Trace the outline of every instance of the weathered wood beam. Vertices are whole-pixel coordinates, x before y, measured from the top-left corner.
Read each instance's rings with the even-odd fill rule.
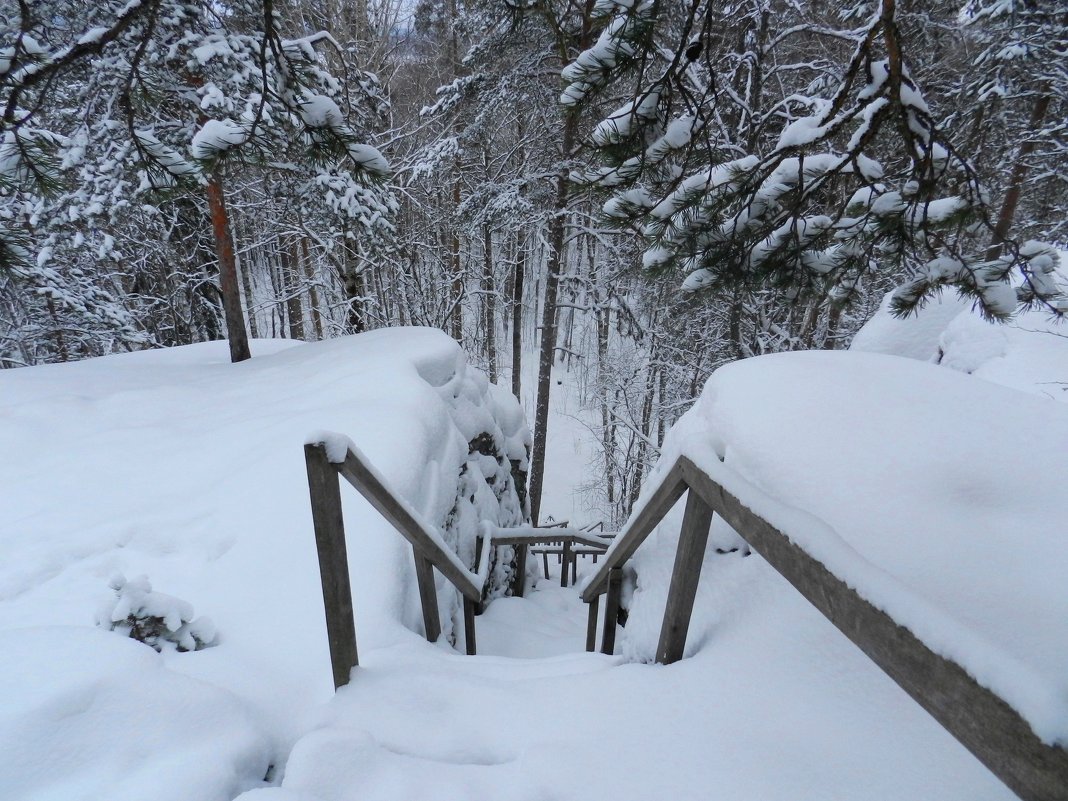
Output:
[[[512,586],[512,593],[513,597],[523,597],[525,592],[526,568],[529,544],[520,544],[515,547],[516,568]]]
[[[464,596],[463,603],[465,642],[466,651],[467,655],[476,655],[475,611],[476,602]]]
[[[663,664],[670,664],[682,658],[703,562],[713,511],[698,492],[690,491],[687,495],[685,510],[656,654],[656,662]]]
[[[436,642],[441,633],[440,618],[438,607],[438,602],[433,572],[434,566],[432,562],[420,553],[419,548],[413,545],[413,552],[418,591],[419,593],[426,639],[430,642]]]
[[[976,682],[960,665],[933,652],[911,632],[864,599],[781,532],[742,503],[685,457],[679,460],[687,482],[759,554],[920,705],[1024,801],[1068,801],[1068,750],[1042,742],[1023,718],[999,696]]]
[[[616,628],[619,610],[622,584],[622,567],[613,567],[609,573],[605,609],[605,614],[603,623],[601,652],[610,655],[614,653]]]
[[[572,566],[572,545],[570,541],[565,541],[563,545],[561,574],[560,579],[560,587],[568,587],[568,576]]]
[[[338,475],[336,469],[329,461],[323,445],[304,445],[313,523],[318,557],[333,678],[335,690],[348,683],[352,668],[358,665],[358,659],[348,563]]]
[[[588,617],[585,650],[593,653],[596,649],[596,633],[598,617],[598,609],[600,600],[600,596],[595,596],[588,604]]]
[[[371,469],[349,450],[344,463],[333,465],[389,523],[445,576],[464,596],[476,601],[481,598],[481,589],[470,572],[463,567],[455,555],[441,546],[438,541],[381,482]]]
[[[488,529],[494,545],[515,545],[562,544],[566,542],[576,543],[596,548],[606,549],[611,545],[611,541],[582,531],[573,529],[564,531],[560,533],[539,533],[535,530],[527,531],[504,528],[495,527]]]
[[[681,467],[676,462],[664,476],[657,489],[637,514],[617,537],[612,547],[601,566],[590,581],[582,594],[582,600],[587,602],[604,591],[610,571],[628,560],[682,495],[686,488]]]

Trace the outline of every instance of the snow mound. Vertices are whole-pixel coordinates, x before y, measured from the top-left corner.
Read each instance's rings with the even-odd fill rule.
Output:
[[[231,693],[167,669],[162,658],[146,645],[109,633],[77,627],[38,627],[0,632],[0,652],[4,653],[0,684],[4,707],[0,717],[0,798],[64,799],[68,801],[141,801],[149,796],[155,801],[226,801],[242,791],[261,785],[269,763],[270,745],[255,714]]]
[[[932,365],[899,358],[860,353],[806,352],[766,356],[734,363],[715,371],[697,404],[676,424],[665,445],[662,466],[684,452],[868,599],[911,630],[937,652],[962,664],[978,681],[1004,697],[1047,742],[1068,742],[1068,547],[1063,518],[1068,492],[1068,407]],[[640,571],[668,570],[657,562],[675,546],[667,537],[638,563],[639,585],[633,605],[640,607],[651,583]],[[655,649],[655,625],[627,626],[630,654],[640,656]],[[703,611],[690,634],[698,645],[715,626],[718,612]],[[725,540],[721,530],[710,545],[710,560],[719,558],[712,548]]]
[[[273,340],[252,343],[255,359],[229,365],[225,341],[0,372],[0,516],[4,559],[0,559],[0,731],[29,733],[29,718],[6,700],[17,696],[63,697],[65,687],[99,684],[98,694],[77,696],[92,706],[94,724],[122,742],[143,696],[159,737],[139,747],[140,763],[117,752],[115,760],[102,759],[91,776],[66,728],[36,729],[16,753],[29,767],[0,773],[23,789],[6,793],[0,783],[0,799],[29,797],[48,782],[72,781],[71,787],[130,787],[124,772],[142,777],[141,797],[172,798],[145,777],[184,772],[204,779],[191,790],[175,781],[173,798],[229,799],[264,777],[267,756],[254,765],[242,755],[251,748],[251,733],[218,724],[223,743],[189,723],[167,729],[167,714],[182,721],[232,693],[257,718],[272,761],[282,760],[301,729],[302,715],[333,694],[321,590],[302,445],[310,432],[333,429],[353,441],[391,485],[471,567],[479,521],[505,526],[525,521],[525,505],[516,486],[524,481],[529,435],[519,403],[468,364],[461,347],[435,329],[392,329],[310,344]],[[424,643],[411,547],[346,483],[341,486],[360,655],[406,641],[412,648],[449,650],[448,639],[463,625],[458,593],[436,577],[445,643]],[[118,633],[93,630],[95,612],[107,603],[105,622],[139,611],[180,626],[195,610],[209,611],[220,636],[217,648],[160,655]],[[119,598],[107,588],[109,576],[150,576]],[[74,627],[50,648],[40,627]],[[38,653],[55,656],[49,670],[21,667]],[[508,580],[506,564],[498,564],[491,581],[499,589]],[[114,654],[141,654],[116,668]],[[139,797],[88,791],[85,798]],[[218,701],[221,716],[239,702]],[[117,690],[124,682],[132,688],[131,701]]]
[[[929,302],[915,314],[904,318],[896,317],[890,312],[893,292],[885,294],[878,311],[855,335],[850,346],[852,350],[901,356],[930,362],[937,358],[940,336],[950,322],[963,313],[968,313],[970,306],[968,301],[951,292],[944,291]]]
[[[1068,403],[1068,321],[1055,321],[1045,309],[1024,310],[1008,323],[992,323],[982,319],[970,302],[945,291],[912,316],[896,318],[890,312],[891,293],[885,297],[878,311],[855,336],[850,346],[851,350],[900,356],[932,362],[1000,384]],[[1053,274],[1056,282],[1068,288],[1068,252],[1061,252],[1059,270]]]

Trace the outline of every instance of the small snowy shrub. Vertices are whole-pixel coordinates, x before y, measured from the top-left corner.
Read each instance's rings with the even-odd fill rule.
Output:
[[[194,620],[192,605],[177,598],[153,591],[147,577],[141,576],[128,581],[122,574],[117,574],[108,582],[116,596],[102,607],[97,614],[97,625],[119,632],[149,645],[159,653],[167,643],[173,644],[179,652],[199,650],[216,644],[216,631],[210,619],[203,617]]]

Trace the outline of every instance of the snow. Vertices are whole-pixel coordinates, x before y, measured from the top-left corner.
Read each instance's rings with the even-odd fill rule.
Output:
[[[696,119],[688,114],[671,121],[666,130],[663,139],[668,148],[673,149],[680,149],[686,146],[690,142],[695,125]]]
[[[659,92],[654,90],[628,102],[615,110],[596,126],[591,135],[593,142],[598,146],[604,146],[622,141],[634,133],[634,123],[638,120],[647,120],[655,119],[657,107],[659,100]]]
[[[334,459],[357,447],[428,525],[445,519],[463,483],[497,469],[467,445],[487,428],[510,459],[525,461],[530,439],[520,405],[469,365],[461,349],[438,331],[402,328],[314,344],[255,340],[253,360],[230,366],[224,342],[0,373],[0,452],[0,520],[6,521],[0,585],[0,798],[304,801],[363,799],[708,799],[800,799],[1001,801],[1011,794],[759,557],[727,552],[740,541],[717,519],[706,558],[685,660],[667,667],[648,664],[655,649],[682,511],[676,507],[627,569],[628,625],[617,630],[618,655],[584,654],[585,610],[574,590],[542,578],[540,559],[528,559],[528,597],[495,599],[477,620],[479,656],[466,657],[447,644],[458,623],[456,593],[437,582],[445,640],[424,642],[409,547],[353,490],[342,484],[360,661],[351,683],[333,696],[301,442],[325,442]],[[686,448],[737,491],[900,616],[920,615],[918,628],[942,649],[983,655],[994,683],[1029,673],[1034,681],[1007,694],[1026,708],[1063,674],[1065,605],[1057,593],[1066,564],[1048,528],[1051,499],[1061,499],[1058,405],[939,366],[866,353],[815,353],[753,359],[717,371],[698,406],[674,429],[666,449]],[[582,525],[596,513],[571,492],[595,471],[579,368],[555,367],[543,512]],[[165,613],[210,615],[218,645],[193,652],[154,650],[92,624],[94,610],[117,599],[107,583],[121,571]],[[531,410],[536,360],[527,354],[523,402]],[[1052,733],[1061,696],[1036,724]],[[1009,597],[1023,574],[1032,579],[1023,598]],[[466,541],[450,544],[471,564]],[[582,559],[579,580],[594,567]]]
[[[224,799],[261,784],[269,763],[283,763],[308,711],[331,697],[332,687],[302,444],[317,427],[346,432],[422,518],[441,522],[454,505],[471,429],[489,430],[507,451],[524,453],[529,438],[520,408],[489,388],[454,342],[435,330],[397,329],[326,342],[253,341],[253,360],[231,366],[225,341],[0,372],[0,508],[4,546],[0,569],[0,630],[4,651],[0,674],[0,798],[142,798],[158,777],[172,789],[150,792],[151,798]],[[342,485],[360,654],[408,640],[424,650],[451,649],[421,642],[421,617],[408,544],[353,491]],[[188,619],[194,610],[213,619],[219,644],[195,652],[155,651],[93,624],[100,605],[117,602],[108,580],[118,573],[149,578],[135,583],[154,613]],[[438,577],[444,636],[455,631],[460,598]],[[115,760],[75,756],[94,733]],[[25,709],[7,701],[19,694],[40,696],[40,704]],[[451,546],[473,554],[474,525],[469,538]],[[483,487],[484,479],[468,476],[466,486]]]
[[[224,801],[261,783],[270,762],[271,743],[264,733],[263,721],[232,693],[172,669],[164,658],[149,648],[128,638],[82,626],[42,626],[0,631],[3,667],[0,671],[0,696],[5,700],[0,716],[0,797],[14,801],[21,799],[79,801],[140,801],[150,796],[154,801]]]
[[[214,58],[226,59],[235,55],[230,43],[225,35],[218,34],[204,37],[204,43],[194,48],[192,52],[195,59],[199,65],[203,66],[207,64]]]
[[[77,41],[77,45],[94,44],[99,42],[108,31],[110,29],[103,27],[94,27],[81,36]]]
[[[664,464],[683,452],[866,598],[943,655],[953,659],[1019,711],[1045,742],[1068,743],[1068,587],[1061,578],[1068,567],[1068,544],[1063,537],[1064,475],[1068,475],[1068,408],[952,371],[902,358],[859,353],[809,352],[761,357],[729,365],[714,373],[696,406],[678,423],[665,447]],[[827,437],[837,431],[849,433],[827,448]],[[999,425],[1003,420],[1027,420],[1025,427]]]
[[[1023,311],[1007,324],[985,321],[969,301],[946,289],[916,313],[904,318],[894,317],[890,311],[891,293],[886,296],[878,311],[855,336],[851,344],[851,350],[897,355],[930,362],[1026,392],[1061,401],[1068,401],[1068,324],[1056,321],[1042,308]],[[1068,254],[1060,253],[1059,268],[1043,278],[1051,284],[1067,284],[1064,265],[1068,263]],[[1008,302],[1015,306],[1015,292],[1004,284]]]
[[[952,291],[944,291],[930,300],[917,314],[906,318],[895,317],[891,312],[892,293],[887,293],[878,311],[854,337],[850,347],[854,350],[897,355],[926,361],[936,357],[941,333],[952,320],[970,308],[970,303]]]
[[[161,142],[151,130],[136,130],[134,133],[139,144],[145,149],[147,153],[169,172],[177,176],[199,174],[199,167],[185,160],[178,152]]]
[[[816,114],[815,116],[803,117],[791,122],[780,135],[776,149],[781,150],[792,147],[802,147],[807,146],[824,137],[829,126],[822,119],[822,114]]]
[[[347,149],[350,156],[360,168],[376,175],[388,175],[390,168],[388,162],[377,149],[372,146],[364,144],[353,143],[348,145]]]
[[[248,138],[248,131],[241,126],[229,120],[208,120],[195,134],[191,143],[191,151],[194,158],[206,160],[214,158],[232,147],[242,145]]]
[[[299,108],[301,117],[308,126],[315,127],[338,127],[344,125],[344,117],[337,103],[326,95],[310,95],[301,101]]]

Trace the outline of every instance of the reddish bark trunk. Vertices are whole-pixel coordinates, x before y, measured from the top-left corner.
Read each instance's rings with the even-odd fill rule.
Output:
[[[241,302],[239,284],[229,219],[220,178],[218,174],[213,174],[207,184],[207,197],[216,246],[216,253],[219,267],[224,316],[227,329],[231,358],[234,363],[245,360],[251,357]]]

